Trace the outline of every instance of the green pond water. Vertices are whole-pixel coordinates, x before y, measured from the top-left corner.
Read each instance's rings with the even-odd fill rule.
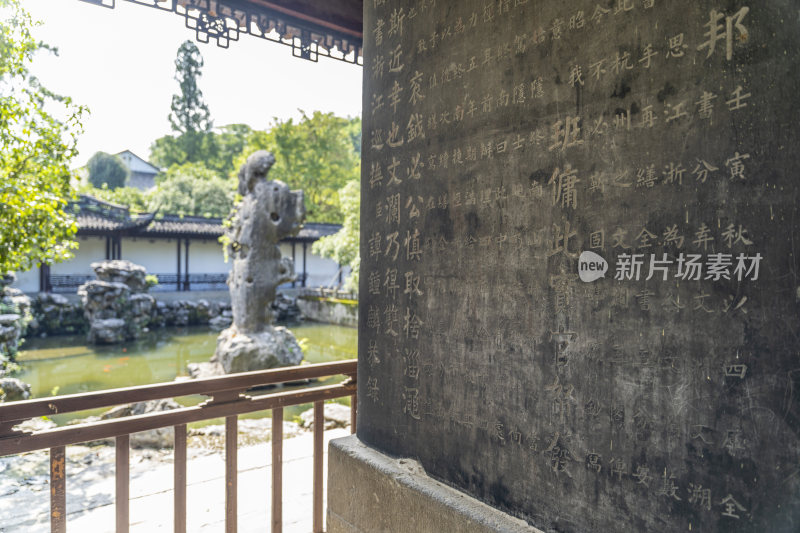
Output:
[[[214,352],[218,333],[203,327],[167,328],[149,333],[145,338],[115,346],[87,346],[84,336],[67,336],[26,340],[18,358],[24,370],[16,376],[31,385],[32,397],[37,398],[173,381],[177,377],[187,375],[186,368],[187,363],[208,361]],[[357,329],[325,324],[304,324],[290,327],[303,347],[306,361],[315,363],[357,358]],[[70,419],[99,414],[105,409],[51,417],[61,425]],[[175,399],[183,405],[192,405],[207,399],[201,395]],[[312,405],[287,407],[285,415],[289,420]],[[338,376],[316,382],[312,386],[332,384],[341,381],[344,377]],[[241,416],[246,417],[270,416],[268,411]],[[349,398],[338,400],[349,405]]]

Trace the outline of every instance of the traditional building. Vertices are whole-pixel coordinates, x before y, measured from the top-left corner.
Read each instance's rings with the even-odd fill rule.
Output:
[[[158,276],[159,284],[150,290],[164,291],[226,290],[226,280],[230,266],[225,260],[219,239],[224,232],[223,219],[188,216],[144,214],[131,214],[128,208],[82,194],[76,206],[79,229],[77,235],[79,246],[72,260],[17,274],[17,287],[28,293],[41,292],[74,293],[80,285],[95,277],[91,268],[91,263],[108,259],[126,259],[145,267],[148,273]],[[342,226],[334,224],[306,223],[304,228],[295,236],[283,240],[280,244],[282,255],[294,258],[297,280],[288,286],[315,287],[338,284],[345,274],[337,263],[312,253],[309,245],[321,237],[336,233]]]
[[[161,171],[158,167],[135,154],[129,150],[125,150],[116,154],[122,161],[129,170],[129,176],[125,186],[137,188],[143,191],[147,191],[155,187],[155,177]]]

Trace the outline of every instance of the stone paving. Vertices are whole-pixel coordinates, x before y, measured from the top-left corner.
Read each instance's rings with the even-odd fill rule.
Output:
[[[98,533],[115,531],[113,447],[88,448],[75,446],[67,448],[67,493],[68,531]],[[131,532],[173,531],[173,470],[171,451],[153,451],[131,450],[130,510]],[[49,531],[49,488],[47,476],[47,453],[40,452],[25,455],[28,474],[22,481],[11,480],[9,457],[0,466],[0,532],[36,533]],[[224,455],[220,452],[207,454],[190,449],[187,465],[187,530],[194,532],[224,531]],[[284,532],[309,532],[312,528],[313,434],[309,432],[284,440],[283,487],[283,516]],[[244,533],[269,531],[271,463],[271,444],[267,443],[240,447],[238,458],[238,531]],[[326,472],[328,440],[349,435],[349,429],[325,430]]]

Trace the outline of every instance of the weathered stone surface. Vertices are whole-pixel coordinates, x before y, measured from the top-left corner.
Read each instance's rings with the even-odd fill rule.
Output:
[[[133,293],[144,292],[147,290],[147,284],[145,280],[146,275],[146,271],[144,267],[125,260],[111,260],[100,262],[92,263],[91,267],[95,272],[99,280],[108,282],[121,283],[128,286]]]
[[[117,343],[138,338],[147,331],[150,322],[157,309],[154,298],[146,293],[145,269],[128,261],[115,260],[98,263],[93,263],[92,267],[100,279],[87,282],[78,289],[85,315],[89,322],[89,330],[88,339],[90,343]]]
[[[270,305],[273,317],[276,322],[287,323],[294,323],[302,320],[302,313],[295,298],[288,297],[282,293],[278,293],[275,300]]]
[[[92,344],[117,344],[126,340],[127,336],[127,324],[125,320],[120,318],[98,318],[91,322],[88,334],[88,342]]]
[[[278,243],[283,238],[295,234],[299,231],[305,215],[302,191],[290,191],[283,182],[267,180],[267,173],[275,161],[273,155],[265,151],[259,151],[249,156],[239,173],[239,193],[243,198],[237,208],[228,234],[230,238],[229,253],[233,263],[228,281],[233,309],[234,323],[240,332],[255,333],[263,331],[271,322],[269,304],[275,299],[277,286],[294,278],[294,268],[290,258],[282,258]]]
[[[0,380],[0,401],[5,401],[5,402],[25,400],[29,399],[31,386],[16,378],[2,377]]]
[[[305,215],[302,191],[291,191],[281,181],[269,181],[265,178],[275,160],[271,153],[260,151],[249,156],[239,173],[239,193],[244,197],[237,207],[228,236],[230,240],[229,255],[234,260],[228,282],[231,297],[233,325],[220,334],[212,361],[217,361],[227,373],[248,371],[297,364],[302,360],[302,352],[293,334],[284,328],[272,326],[272,305],[275,299],[277,286],[294,278],[293,264],[290,258],[282,258],[278,243],[284,237],[296,234],[299,230]],[[221,318],[215,324],[223,323]]]
[[[115,407],[100,416],[100,420],[106,420],[157,412],[161,412],[180,408],[182,406],[171,399],[162,399],[143,402],[139,402]],[[171,448],[174,444],[174,431],[172,427],[167,427],[141,432],[133,433],[130,437],[131,446],[137,448]]]
[[[32,317],[31,312],[31,300],[19,290],[8,286],[9,283],[13,283],[16,278],[12,272],[3,277],[0,286],[0,369],[5,369],[7,363],[14,360],[20,345],[20,340],[25,333]]]
[[[447,532],[472,533],[543,533],[519,519],[509,516],[430,477],[416,460],[389,457],[362,443],[354,435],[330,441],[328,449],[328,486],[327,531],[331,533],[389,532],[394,533],[440,533]]]
[[[225,370],[220,363],[215,360],[208,361],[210,362],[190,363],[187,366],[187,370],[189,377],[193,379],[211,377],[217,377],[225,375]]]
[[[304,295],[297,298],[297,304],[304,318],[314,321],[352,327],[358,327],[358,303],[341,302],[334,299],[312,296],[314,295]]]
[[[32,311],[33,319],[28,327],[29,334],[34,336],[43,335],[75,334],[85,332],[88,328],[88,322],[81,303],[72,304],[64,295],[49,293],[41,293],[33,300]]]
[[[243,372],[285,366],[297,365],[302,361],[303,353],[293,334],[287,328],[270,326],[257,333],[243,333],[234,325],[220,333],[217,342],[217,348],[214,357],[221,365],[227,373]]]
[[[213,318],[209,322],[209,326],[213,329],[217,331],[221,331],[228,327],[232,324],[232,316],[219,315]]]
[[[350,407],[336,403],[325,403],[324,410],[325,429],[342,428],[350,426],[351,411]],[[301,413],[302,427],[308,429],[313,429],[314,409],[312,408]]]
[[[800,38],[794,1],[768,0],[761,2],[693,0],[654,1],[417,2],[415,20],[389,36],[388,21],[410,11],[410,1],[364,2],[365,35],[359,350],[359,438],[389,454],[416,457],[429,473],[542,529],[566,533],[633,531],[745,531],[796,532],[800,523],[800,476],[795,476],[800,455],[800,304],[797,300],[800,222],[798,83]]]

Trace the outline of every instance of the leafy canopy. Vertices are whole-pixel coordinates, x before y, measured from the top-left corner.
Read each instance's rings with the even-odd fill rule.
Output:
[[[89,175],[89,180],[91,184],[98,188],[102,188],[106,185],[108,189],[113,190],[124,186],[129,176],[129,170],[118,156],[108,154],[104,152],[96,152],[89,160],[87,164]]]
[[[0,0],[0,145],[3,149],[0,153],[0,272],[29,269],[37,264],[61,261],[71,257],[71,252],[77,245],[73,238],[78,226],[66,206],[73,195],[70,183],[69,161],[76,155],[77,136],[82,132],[81,121],[85,108],[73,104],[70,98],[58,95],[44,87],[29,71],[29,65],[38,50],[56,50],[34,39],[30,30],[35,24],[18,0]]]
[[[360,223],[360,180],[351,180],[338,192],[344,217],[342,229],[335,234],[321,238],[313,244],[312,249],[314,253],[331,259],[342,265],[348,265],[352,270],[344,285],[345,291],[358,292],[360,261],[359,247]]]
[[[269,178],[281,180],[293,188],[304,189],[307,217],[310,222],[342,223],[343,217],[337,192],[349,182],[360,177],[360,161],[359,154],[361,121],[357,118],[341,118],[332,114],[316,111],[310,116],[303,113],[300,121],[296,123],[291,119],[285,122],[277,121],[270,130],[253,132],[237,161],[236,168],[243,163],[248,155],[260,149],[270,150],[275,156],[276,162],[269,174]]]
[[[208,168],[216,171],[222,176],[229,176],[237,170],[234,164],[235,159],[240,155],[247,141],[253,130],[245,124],[231,124],[203,134],[200,149],[187,154],[185,147],[186,143],[182,135],[178,136],[168,135],[155,139],[150,148],[150,161],[165,168],[186,163],[202,163]]]
[[[147,212],[149,202],[150,194],[135,187],[120,187],[112,190],[106,187],[100,189],[88,184],[79,188],[78,192],[92,196],[112,203],[129,207],[131,211],[138,212]]]
[[[234,192],[231,181],[222,179],[213,171],[198,163],[187,163],[183,165],[175,165],[157,179],[157,186],[155,194],[150,195],[149,210],[153,211],[157,210],[162,214],[169,214],[214,217],[224,217],[228,215],[233,205]]]

